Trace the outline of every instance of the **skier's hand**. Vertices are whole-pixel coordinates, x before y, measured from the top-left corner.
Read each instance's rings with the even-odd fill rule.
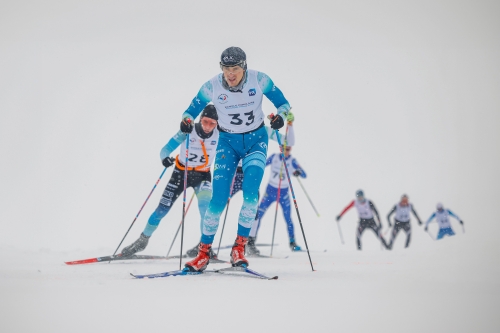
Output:
[[[390,221],[388,221],[388,224],[389,228],[393,226],[392,225]]]
[[[284,122],[282,117],[279,115],[277,115],[271,114],[269,117],[271,124],[270,124],[272,129],[274,130],[278,130],[284,126]]]
[[[286,119],[288,124],[288,125],[292,125],[292,124],[294,120],[294,114],[290,111],[288,111]]]
[[[463,221],[463,220],[458,221],[461,223],[459,224],[463,224],[462,225],[464,224]]]
[[[295,170],[293,173],[294,176],[297,177],[301,176],[302,174],[303,173],[299,170]]]
[[[428,226],[426,226],[424,230],[427,231],[428,231]]]
[[[175,158],[171,157],[166,157],[166,158],[162,160],[162,163],[165,168],[167,168],[171,166],[175,163]]]
[[[180,128],[181,132],[186,133],[186,134],[191,133],[193,129],[193,125],[191,119],[187,117],[183,119],[180,125]]]
[[[423,224],[420,220],[418,221],[419,225],[422,225]]]
[[[340,215],[336,217],[336,221],[340,221],[341,217]]]

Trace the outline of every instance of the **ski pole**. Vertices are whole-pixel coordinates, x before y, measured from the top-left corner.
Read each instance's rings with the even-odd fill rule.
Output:
[[[186,211],[186,197],[187,187],[188,167],[189,147],[190,137],[189,133],[187,133],[185,142],[186,142],[185,164],[184,165],[184,179],[183,202],[183,208],[181,226],[181,243],[179,259],[180,259],[179,266],[179,270],[183,269],[182,268],[182,260],[183,246],[184,226]],[[190,123],[190,119],[187,119],[188,123]]]
[[[154,186],[144,202],[136,216],[129,227],[115,251],[114,250],[113,256],[114,256],[120,247],[126,237],[137,219],[142,211],[147,202],[155,189],[163,176],[167,168],[164,168],[159,178],[156,182]]]
[[[234,183],[236,175],[236,171],[235,174],[233,177],[233,178],[230,190],[230,194],[227,201],[226,208],[225,216],[224,218],[223,225],[220,238],[219,241],[219,243],[217,251],[217,258],[219,253],[221,242],[223,235],[225,225],[229,207],[231,196],[234,189]]]
[[[282,178],[283,164],[285,163],[285,159],[283,158],[280,168],[279,179],[278,191],[277,193],[276,208],[274,220],[273,230],[271,248],[270,256],[272,257],[273,253],[274,241],[275,235],[275,231],[279,206],[281,187]],[[287,141],[286,141],[288,133],[288,125],[287,123],[285,138],[285,142],[284,144],[286,149],[286,147]]]
[[[338,220],[337,223],[339,234],[341,241],[341,242],[344,246],[344,241],[343,236],[341,230],[340,224]]]
[[[305,188],[302,183],[299,177],[296,177],[306,196],[315,212],[316,212],[317,216],[320,217],[320,215],[316,209],[306,190],[305,189]]]
[[[289,185],[292,195],[297,214],[302,233],[306,247],[309,259],[311,266],[313,272],[315,270],[314,269],[307,242],[302,223],[300,216],[296,199],[288,170],[287,165],[288,164],[284,163],[286,173],[288,180]],[[283,147],[281,144],[281,140],[277,129],[275,131],[283,160],[285,160],[284,152]]]
[[[166,256],[168,257],[173,245],[180,230],[182,222],[182,219],[180,223],[174,237],[167,254]],[[188,212],[191,204],[195,195],[195,192],[193,192],[193,194],[187,207],[186,212],[186,216]]]

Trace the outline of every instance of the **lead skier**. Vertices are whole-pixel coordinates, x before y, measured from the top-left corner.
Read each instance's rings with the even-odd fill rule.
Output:
[[[422,224],[421,220],[418,216],[413,206],[409,201],[408,195],[403,194],[399,203],[396,204],[388,214],[387,217],[389,227],[391,227],[391,223],[390,218],[393,213],[395,213],[395,222],[393,230],[391,235],[391,239],[388,245],[388,249],[392,249],[393,243],[397,235],[402,228],[406,234],[406,239],[405,248],[409,247],[411,236],[410,213],[413,213],[417,220],[420,226]]]
[[[361,236],[365,229],[369,228],[373,230],[377,236],[377,238],[381,241],[385,248],[389,248],[385,240],[381,234],[382,226],[380,217],[378,212],[375,206],[370,200],[366,199],[362,190],[358,190],[356,193],[356,199],[351,202],[336,218],[337,221],[340,221],[341,217],[351,208],[355,206],[358,211],[359,216],[360,220],[356,235],[357,239],[357,244],[358,250],[361,250]],[[379,226],[375,221],[373,212],[376,215],[379,222]]]
[[[201,114],[200,121],[194,125],[194,130],[190,136],[187,186],[193,188],[196,194],[201,218],[200,229],[202,230],[204,215],[212,196],[212,189],[210,168],[215,157],[215,153],[219,138],[219,132],[217,128],[218,115],[214,106],[210,104],[203,109]],[[175,164],[172,175],[163,193],[162,197],[158,206],[149,219],[143,231],[138,239],[130,245],[124,248],[121,253],[122,256],[130,256],[145,249],[153,233],[158,227],[160,222],[167,214],[176,200],[184,189],[184,177],[185,167],[178,154],[175,159],[170,157],[171,153],[181,145],[181,152],[186,151],[186,134],[180,131],[174,135],[162,149],[160,153],[160,157],[163,165],[167,168]],[[209,254],[211,258],[217,258],[213,252]]]
[[[191,271],[203,271],[209,263],[209,253],[216,233],[218,229],[220,217],[230,194],[230,186],[239,161],[242,160],[242,169],[244,174],[243,191],[243,202],[238,221],[237,237],[231,251],[230,260],[233,266],[248,266],[248,261],[244,255],[249,234],[256,214],[258,201],[258,192],[264,172],[266,161],[269,137],[264,124],[265,115],[262,109],[263,96],[267,97],[277,109],[277,113],[270,118],[272,130],[277,130],[283,127],[290,105],[281,91],[266,74],[247,68],[246,55],[240,47],[230,47],[222,52],[220,64],[222,72],[205,83],[182,116],[181,131],[188,134],[192,129],[192,122],[209,102],[213,102],[218,112],[219,122],[220,138],[216,153],[213,180],[213,196],[203,220],[203,231],[197,257],[185,264],[186,268]]]
[[[449,209],[445,209],[441,203],[437,203],[437,211],[432,214],[426,222],[425,231],[428,231],[428,225],[435,217],[439,227],[439,231],[436,240],[441,240],[445,235],[453,236],[456,234],[451,227],[449,216],[452,216],[458,220],[463,227],[463,221],[455,214]]]

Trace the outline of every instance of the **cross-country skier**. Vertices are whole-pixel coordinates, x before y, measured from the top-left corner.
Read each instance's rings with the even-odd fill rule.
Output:
[[[359,216],[360,220],[356,235],[357,237],[357,242],[358,250],[361,250],[361,236],[365,229],[368,228],[372,229],[385,247],[388,248],[387,244],[381,234],[382,226],[378,211],[374,205],[370,200],[366,199],[362,190],[358,190],[356,193],[356,199],[351,202],[336,218],[338,222],[344,214],[351,208],[355,206],[358,211]],[[379,222],[379,226],[375,221],[373,212],[376,215]]]
[[[197,257],[185,264],[186,268],[193,271],[203,271],[209,263],[209,252],[219,225],[220,217],[230,193],[230,186],[239,161],[242,160],[242,169],[244,174],[243,191],[243,204],[239,215],[237,236],[231,252],[230,262],[236,266],[247,266],[248,262],[244,255],[249,233],[256,214],[258,201],[258,192],[266,163],[268,143],[268,136],[264,123],[265,116],[262,107],[263,96],[267,97],[277,109],[277,113],[270,118],[272,130],[277,130],[283,127],[290,106],[281,91],[265,73],[247,69],[246,54],[239,47],[230,47],[222,52],[220,64],[222,72],[214,77],[203,85],[184,114],[181,123],[181,131],[188,134],[192,129],[191,121],[196,118],[206,104],[213,102],[218,112],[219,120],[220,139],[215,160],[213,188],[213,195],[203,221],[203,231]]]
[[[187,186],[193,188],[196,194],[201,218],[200,228],[202,229],[202,225],[204,215],[212,196],[212,188],[210,168],[215,157],[217,145],[219,140],[219,132],[217,128],[218,116],[216,109],[211,103],[205,107],[201,113],[200,121],[194,125],[194,129],[190,136]],[[186,134],[180,131],[173,136],[163,148],[160,153],[162,164],[167,168],[175,164],[172,175],[163,193],[162,197],[158,206],[149,219],[144,230],[136,241],[122,250],[121,256],[130,256],[145,249],[151,236],[158,226],[162,218],[165,217],[178,197],[184,191],[184,176],[185,168],[182,159],[179,159],[179,154],[175,159],[169,156],[174,151],[181,145],[181,152],[186,151]],[[215,257],[214,253],[210,253],[211,257]]]
[[[434,212],[426,222],[425,231],[428,231],[428,225],[435,217],[439,227],[439,231],[436,240],[442,239],[446,235],[453,236],[456,234],[451,227],[449,216],[452,216],[458,220],[463,227],[463,221],[455,214],[449,209],[445,209],[441,203],[438,203],[436,208],[438,209]]]
[[[406,232],[406,243],[405,248],[409,247],[411,236],[410,212],[417,218],[419,225],[422,225],[421,219],[418,216],[413,206],[409,201],[408,195],[403,194],[399,203],[396,204],[388,214],[387,217],[389,227],[391,227],[391,222],[390,218],[393,213],[395,213],[395,222],[391,237],[390,243],[388,244],[388,248],[392,250],[393,243],[397,235],[402,228]]]

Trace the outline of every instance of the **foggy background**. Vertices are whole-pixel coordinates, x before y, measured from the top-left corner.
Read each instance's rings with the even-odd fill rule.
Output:
[[[327,251],[340,258],[343,251],[355,251],[354,234],[358,215],[352,210],[341,221],[346,245],[340,246],[335,217],[354,198],[354,191],[362,188],[378,209],[387,228],[386,215],[403,193],[407,193],[424,223],[440,201],[465,221],[466,234],[454,220],[452,224],[457,236],[438,246],[440,251],[462,248],[461,257],[487,270],[488,279],[498,279],[498,194],[500,183],[500,3],[496,1],[221,1],[200,2],[147,1],[1,1],[0,6],[0,251],[83,251],[94,256],[112,254],[161,173],[160,149],[178,129],[181,116],[202,84],[219,72],[220,53],[229,46],[239,46],[246,52],[248,67],[268,74],[289,100],[295,115],[296,144],[292,152],[309,176],[302,181],[322,217],[316,217],[298,183],[294,186],[310,249]],[[165,255],[181,217],[182,199],[178,201],[152,238],[145,254]],[[172,171],[168,170],[123,245],[127,245],[138,237],[156,205]],[[199,215],[195,200],[186,220],[185,247],[193,247],[199,239]],[[223,244],[234,241],[241,198],[239,193],[231,203]],[[428,250],[433,242],[412,219],[412,243],[408,253]],[[271,242],[274,205],[267,211],[258,241]],[[280,212],[275,240],[284,246],[288,240]],[[380,250],[374,236],[367,232],[363,239],[365,252]],[[295,212],[293,216],[299,245],[304,245]],[[400,233],[394,250],[403,251],[404,237]],[[266,114],[276,111],[266,98],[263,106]],[[267,171],[260,190],[262,194],[269,177]],[[279,151],[276,144],[270,144],[270,153]],[[429,228],[435,236],[437,228],[435,224]]]

